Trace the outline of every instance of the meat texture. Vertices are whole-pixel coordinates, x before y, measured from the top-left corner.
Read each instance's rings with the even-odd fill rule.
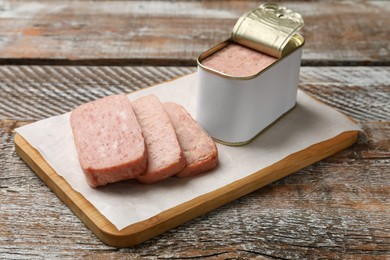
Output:
[[[168,115],[163,108],[158,98],[154,95],[147,95],[149,96],[142,97],[132,102],[134,110],[142,129],[147,147],[148,157],[148,164],[146,172],[137,177],[138,181],[149,184],[156,182],[169,177],[179,172],[185,167],[186,163],[181,148],[177,139],[175,131]]]
[[[200,173],[208,171],[216,167],[218,160],[218,151],[214,141],[212,139],[197,122],[193,120],[189,113],[181,106],[175,103],[168,102],[162,105],[167,112],[175,129],[179,143],[183,151],[187,166],[175,176],[180,177],[187,177],[196,175]]]
[[[147,162],[147,153],[141,128],[134,113],[130,102],[126,95],[113,95],[94,101],[87,103],[76,108],[71,114],[70,121],[75,143],[79,158],[80,164],[86,176],[87,181],[90,186],[95,187],[127,179],[135,178],[146,170]]]
[[[254,50],[238,44],[232,43],[222,49],[218,51],[201,61],[201,64],[207,67],[234,77],[246,77],[255,75],[269,66],[274,63],[277,59],[268,55]]]

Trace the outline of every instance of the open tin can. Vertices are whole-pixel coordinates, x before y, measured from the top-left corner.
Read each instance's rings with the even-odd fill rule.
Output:
[[[249,143],[276,120],[294,107],[296,103],[297,92],[299,80],[299,74],[304,38],[296,32],[304,25],[302,17],[297,13],[275,4],[264,4],[241,16],[232,30],[231,38],[215,46],[201,54],[197,59],[198,67],[198,92],[196,104],[196,119],[216,141],[229,145],[241,145]],[[251,51],[270,56],[274,59],[272,63],[250,75],[233,75],[204,64],[206,60],[211,58],[232,44],[238,45]]]

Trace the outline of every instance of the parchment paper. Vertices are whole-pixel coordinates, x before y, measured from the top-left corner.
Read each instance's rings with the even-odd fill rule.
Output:
[[[87,184],[79,163],[74,143],[69,120],[70,113],[45,119],[16,129],[42,156],[55,171],[66,179],[71,186],[88,200],[109,220],[120,230],[129,225],[149,218],[165,210],[226,185],[251,174],[311,145],[331,138],[345,131],[360,129],[346,117],[335,110],[313,99],[299,90],[297,104],[295,108],[251,143],[241,147],[231,147],[218,144],[219,154],[219,166],[215,170],[199,176],[182,179],[178,178],[170,178],[162,182],[151,185],[144,185],[134,181],[128,181],[108,185],[102,188],[94,189]],[[156,94],[162,102],[171,101],[182,104],[194,117],[196,89],[196,72],[176,80],[145,89],[129,95],[130,100],[152,93]]]

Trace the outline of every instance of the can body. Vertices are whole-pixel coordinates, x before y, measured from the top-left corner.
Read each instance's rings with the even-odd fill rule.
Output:
[[[241,145],[250,142],[261,132],[276,120],[295,106],[296,101],[303,42],[300,46],[265,69],[252,77],[230,77],[208,69],[201,65],[201,60],[222,48],[221,46],[217,46],[199,56],[198,61],[198,91],[196,105],[196,119],[215,140],[230,145]],[[225,42],[220,45],[227,44]]]

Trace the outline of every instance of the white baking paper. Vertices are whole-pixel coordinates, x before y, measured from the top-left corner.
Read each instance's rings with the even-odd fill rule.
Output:
[[[109,220],[120,230],[129,225],[152,217],[168,209],[199,196],[217,189],[275,163],[291,154],[350,130],[359,130],[359,128],[346,117],[335,110],[313,99],[299,90],[296,107],[251,143],[245,146],[233,147],[218,144],[219,154],[219,165],[215,170],[195,177],[185,178],[170,178],[154,185],[144,185],[134,181],[128,181],[112,184],[96,189],[90,187],[87,183],[79,163],[70,126],[69,117],[70,113],[45,119],[16,129],[42,156],[55,171],[66,179],[71,186],[88,200]],[[162,102],[171,101],[181,104],[193,115],[195,110],[196,82],[196,72],[184,77],[130,94],[130,101],[153,92]]]

